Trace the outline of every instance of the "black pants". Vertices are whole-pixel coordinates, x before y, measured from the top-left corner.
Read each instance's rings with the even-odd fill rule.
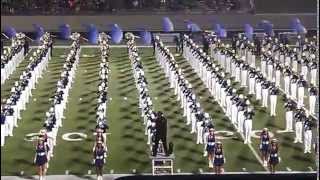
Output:
[[[166,136],[164,135],[162,136],[156,136],[155,139],[155,145],[153,147],[153,156],[156,156],[157,155],[157,151],[159,143],[159,140],[161,140],[163,145],[165,155],[166,153],[167,155],[168,150],[167,152],[167,147]]]

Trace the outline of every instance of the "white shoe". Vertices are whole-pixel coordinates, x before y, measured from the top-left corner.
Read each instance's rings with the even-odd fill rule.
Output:
[[[299,142],[295,139],[294,142],[295,143]]]
[[[244,141],[244,144],[247,144],[247,141]]]
[[[308,153],[305,149],[304,154]]]

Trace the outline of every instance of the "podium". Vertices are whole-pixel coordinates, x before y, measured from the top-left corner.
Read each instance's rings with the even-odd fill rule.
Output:
[[[172,154],[169,156],[160,155],[154,156],[150,156],[150,157],[152,161],[152,173],[153,175],[170,174],[172,175],[173,173],[174,157],[175,159],[174,154]]]
[[[175,156],[172,154],[168,156],[165,155],[162,143],[160,139],[159,146],[157,152],[158,152],[156,156],[150,156],[150,158],[152,162],[152,174],[154,175],[173,174],[173,168]]]

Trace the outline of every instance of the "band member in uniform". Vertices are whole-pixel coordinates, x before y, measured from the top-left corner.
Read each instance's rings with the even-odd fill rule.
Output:
[[[43,180],[45,175],[47,166],[46,165],[48,161],[47,159],[47,155],[48,151],[47,146],[46,146],[43,138],[40,138],[36,146],[36,153],[34,159],[34,163],[36,164],[39,177],[39,180]]]
[[[299,108],[298,110],[297,108],[294,114],[295,124],[295,137],[296,135],[294,142],[295,143],[302,143],[303,124],[301,123],[305,120],[306,116],[305,113],[303,109]]]
[[[98,141],[95,146],[93,152],[94,162],[95,168],[96,166],[97,180],[102,180],[103,178],[103,167],[105,163],[105,159],[107,154],[107,148],[104,147],[102,141]]]
[[[220,174],[224,172],[223,166],[225,162],[225,158],[224,157],[222,143],[219,141],[218,141],[215,146],[214,151],[213,159],[213,163],[215,167],[215,172],[216,174]]]
[[[298,90],[298,106],[300,107],[304,105],[304,90],[307,85],[307,83],[304,79],[304,75],[303,77],[302,74],[297,82]]]
[[[273,82],[270,89],[270,108],[271,112],[270,110],[271,114],[269,115],[274,116],[276,116],[276,111],[277,99],[277,95],[279,94],[278,90],[279,91],[274,82]]]
[[[248,107],[246,111],[244,113],[245,118],[244,121],[244,131],[245,139],[244,144],[251,143],[251,139],[252,125],[253,115],[254,117],[254,113],[252,109],[253,108]]]
[[[266,166],[267,166],[268,152],[269,148],[270,138],[269,133],[267,128],[263,128],[263,130],[261,134],[260,135],[260,146],[259,148],[261,153],[261,157],[263,161],[263,165]]]
[[[285,94],[290,95],[290,78],[292,74],[291,68],[288,66],[286,66],[284,70],[284,88]]]
[[[285,131],[292,132],[293,130],[293,113],[297,106],[295,102],[292,99],[288,98],[287,98],[284,106],[286,110],[286,127]]]
[[[272,139],[271,144],[269,148],[269,158],[268,160],[270,171],[272,174],[275,173],[275,169],[277,164],[280,162],[279,151],[278,143],[276,139]]]
[[[207,137],[207,148],[206,148],[208,156],[209,166],[209,168],[213,168],[213,163],[212,165],[214,155],[215,139],[214,128],[211,127],[209,130],[209,135]]]
[[[303,125],[304,127],[304,153],[311,153],[312,137],[312,122],[309,117],[306,117]]]
[[[313,60],[310,64],[311,73],[310,71],[311,76],[310,81],[312,84],[316,84],[317,71],[318,67],[317,61]],[[313,54],[310,56],[315,59],[315,55]]]
[[[310,84],[309,93],[309,113],[312,115],[316,114],[315,113],[316,107],[316,99],[318,95],[318,92],[317,87],[312,84]]]
[[[291,90],[291,95],[292,99],[296,100],[297,98],[297,86],[298,76],[294,74],[291,76],[290,82],[291,86],[290,88]]]

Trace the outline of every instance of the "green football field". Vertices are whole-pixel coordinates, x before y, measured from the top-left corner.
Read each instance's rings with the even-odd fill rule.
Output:
[[[144,127],[138,106],[138,96],[126,48],[115,48],[111,49],[108,97],[109,99],[107,117],[110,129],[107,138],[107,143],[109,151],[104,173],[126,174],[131,173],[135,168],[137,173],[151,173],[151,164],[149,147],[146,143],[148,138],[144,134]],[[64,174],[67,169],[70,174],[85,175],[90,169],[94,174],[94,168],[91,164],[94,139],[93,133],[95,126],[97,99],[99,62],[101,61],[99,48],[82,48],[80,60],[69,96],[67,107],[64,113],[63,127],[59,128],[56,146],[54,150],[54,156],[51,160],[48,174]],[[15,128],[13,137],[7,137],[5,146],[1,148],[1,175],[19,175],[22,170],[26,176],[36,174],[36,167],[32,164],[35,152],[35,146],[32,142],[24,140],[27,134],[39,132],[43,124],[45,113],[50,107],[52,97],[56,88],[56,83],[59,78],[65,57],[69,53],[69,48],[55,48],[47,70],[43,74],[43,78],[39,80],[25,111],[22,111],[22,119],[18,122],[19,127]],[[187,172],[198,173],[200,168],[205,172],[209,172],[207,158],[202,156],[203,152],[203,145],[196,145],[196,134],[190,134],[191,127],[186,125],[182,110],[173,89],[171,89],[162,69],[156,61],[152,53],[152,48],[139,48],[139,52],[145,72],[151,97],[156,111],[162,111],[168,120],[168,141],[173,142],[175,155],[174,172]],[[226,172],[243,172],[266,171],[259,161],[259,139],[253,137],[253,142],[250,147],[242,142],[241,137],[235,130],[217,103],[213,101],[208,90],[186,60],[181,56],[177,56],[176,60],[186,77],[192,84],[197,97],[205,111],[213,117],[216,131],[221,131],[218,135],[223,138],[222,141],[226,158],[226,163],[224,167]],[[260,130],[266,126],[280,142],[280,155],[282,160],[276,169],[280,171],[316,171],[315,154],[303,154],[303,144],[294,144],[294,133],[282,133],[276,131],[285,129],[285,120],[283,104],[283,99],[279,95],[276,118],[271,117],[269,111],[261,108],[258,102],[251,98],[251,102],[254,102],[256,114],[253,123],[253,130]],[[1,100],[8,98],[11,88],[29,62],[24,60],[1,88]],[[74,132],[85,133],[88,137],[82,141],[72,142],[61,139],[64,134]],[[242,90],[245,94],[248,90]],[[239,86],[236,82],[234,86]]]

